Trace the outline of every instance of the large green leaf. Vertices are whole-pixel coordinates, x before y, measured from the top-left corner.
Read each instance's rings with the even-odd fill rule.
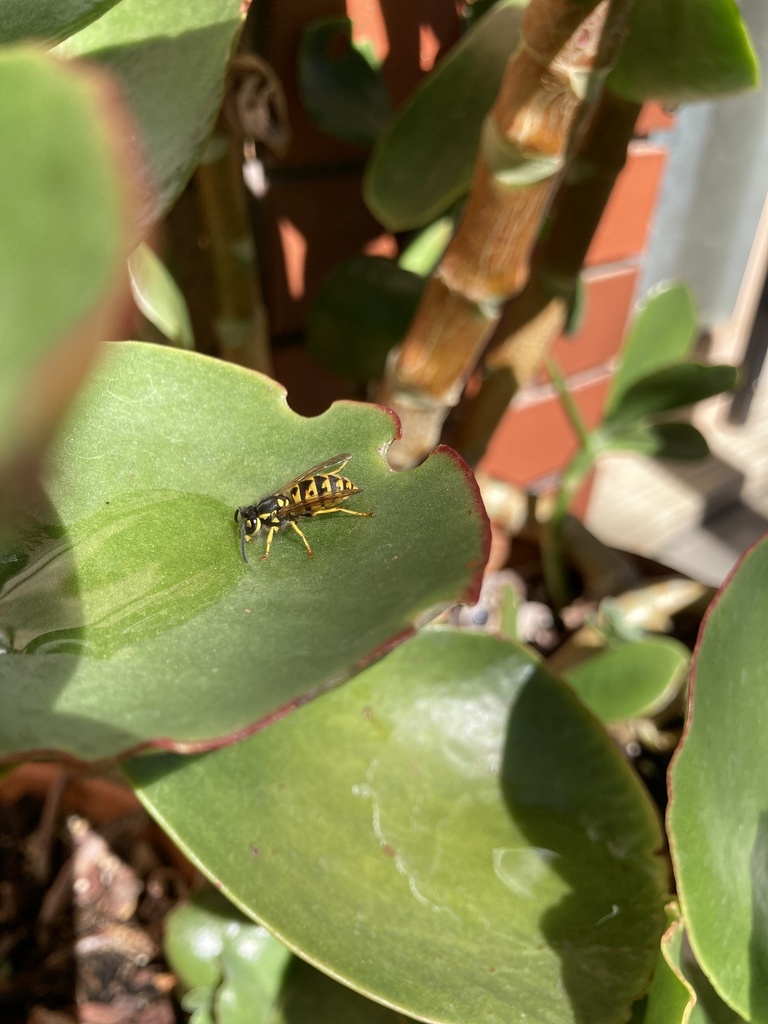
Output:
[[[759,81],[759,70],[744,22],[734,0],[636,0],[630,10],[629,33],[618,60],[607,79],[607,86],[623,98],[637,102],[653,100],[665,103],[678,103],[709,99],[755,87]]]
[[[762,539],[745,556],[708,613],[696,651],[686,732],[670,774],[669,834],[686,931],[698,961],[720,996],[745,1018],[757,1024],[768,1020],[768,814],[768,704],[765,699],[768,661],[768,538]]]
[[[696,339],[697,319],[690,292],[683,285],[670,285],[651,291],[637,306],[630,328],[621,350],[619,363],[612,381],[606,408],[608,415],[617,406],[627,389],[649,373],[678,362],[688,355]]]
[[[437,609],[474,593],[487,553],[487,521],[471,474],[452,451],[442,448],[417,470],[395,475],[381,458],[396,430],[392,415],[381,407],[341,402],[319,418],[305,420],[288,409],[282,388],[265,377],[182,350],[134,343],[115,345],[77,404],[53,454],[47,483],[48,505],[31,515],[24,534],[0,562],[0,635],[11,652],[0,658],[0,679],[6,711],[0,726],[0,753],[52,747],[89,759],[158,739],[201,746],[291,708],[381,653]],[[372,519],[330,514],[303,523],[316,556],[310,561],[299,537],[290,531],[276,538],[269,560],[243,562],[232,511],[280,488],[288,479],[341,451],[354,453],[347,473],[366,493],[353,497],[348,507],[376,513]]]
[[[475,162],[482,123],[497,94],[506,62],[517,46],[525,0],[501,0],[465,36],[425,79],[380,137],[368,166],[364,183],[364,199],[374,215],[390,230],[400,231],[422,226],[434,219],[468,191]]]
[[[32,0],[0,0],[0,45],[31,39],[50,41],[58,41],[94,20],[115,4],[119,0]]]
[[[66,66],[34,49],[10,48],[0,52],[0,135],[6,155],[0,166],[0,466],[22,453],[28,457],[77,386],[95,348],[98,332],[107,329],[108,304],[115,305],[116,285],[128,244],[125,195],[120,180],[114,134],[122,129],[121,113],[101,78]]]
[[[739,379],[736,367],[724,364],[679,363],[659,369],[639,379],[629,386],[604,420],[604,426],[609,429],[634,423],[641,419],[676,411],[733,388]]]
[[[600,726],[568,690],[518,646],[486,636],[439,629],[420,634],[345,685],[242,743],[195,758],[150,755],[132,760],[127,767],[145,805],[188,855],[237,905],[310,962],[364,994],[422,1020],[619,1024],[648,981],[663,923],[659,824],[647,796]]]
[[[315,20],[305,27],[302,34],[298,60],[299,82],[303,102],[318,128],[329,135],[363,146],[372,146],[391,113],[391,104],[382,77],[368,60],[363,49],[355,47],[352,37],[352,21],[343,17],[330,17]]]
[[[123,0],[97,21],[70,38],[59,48],[64,54],[92,59],[118,75],[142,130],[141,147],[146,156],[155,193],[148,203],[148,215],[157,217],[168,208],[183,188],[201,155],[222,99],[227,62],[242,23],[241,0],[162,0]]]

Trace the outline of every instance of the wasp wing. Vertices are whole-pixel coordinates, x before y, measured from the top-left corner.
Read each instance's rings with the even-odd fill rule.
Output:
[[[349,453],[342,453],[324,461],[306,470],[279,488],[272,492],[275,494],[284,494],[301,481],[318,473],[335,469],[340,467],[350,460],[351,456]]]

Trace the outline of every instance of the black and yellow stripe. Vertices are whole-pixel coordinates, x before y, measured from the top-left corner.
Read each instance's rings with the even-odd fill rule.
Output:
[[[289,527],[301,538],[309,556],[313,556],[311,547],[295,521],[301,517],[310,517],[337,512],[368,518],[374,514],[340,507],[350,498],[362,490],[341,474],[350,457],[347,453],[327,460],[309,470],[274,493],[263,498],[253,505],[240,507],[235,510],[235,521],[240,523],[241,555],[246,562],[246,543],[263,529],[268,532],[263,559],[267,559],[275,534]]]

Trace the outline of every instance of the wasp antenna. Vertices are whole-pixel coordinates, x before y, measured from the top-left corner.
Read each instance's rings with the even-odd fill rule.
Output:
[[[240,516],[240,509],[239,507],[235,509],[234,516],[234,521],[238,523]]]
[[[243,561],[246,563],[248,563],[246,552],[246,528],[245,521],[243,518],[241,521],[241,550]]]

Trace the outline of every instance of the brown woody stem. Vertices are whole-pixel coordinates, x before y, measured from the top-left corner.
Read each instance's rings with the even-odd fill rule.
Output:
[[[543,365],[553,343],[562,332],[569,316],[583,262],[618,175],[625,163],[627,150],[639,111],[639,105],[622,100],[607,92],[602,96],[589,130],[583,139],[554,200],[547,232],[533,251],[531,275],[523,291],[507,303],[489,345],[485,360],[484,382],[479,392],[467,406],[457,446],[471,463],[481,457],[499,421],[519,387],[529,382]]]
[[[435,273],[401,347],[389,364],[381,398],[401,416],[404,437],[391,450],[392,462],[402,467],[421,461],[438,441],[445,416],[457,401],[498,319],[498,305],[523,286],[528,276],[530,252],[567,157],[574,129],[598,91],[595,87],[617,52],[630,0],[532,0],[524,16],[520,46],[509,60],[497,101],[486,118],[471,189],[461,224]],[[419,436],[411,435],[418,420]]]
[[[242,173],[243,143],[231,133],[225,120],[221,115],[195,175],[202,219],[209,241],[215,287],[215,307],[212,313],[214,333],[217,339],[219,353],[223,358],[272,375],[267,316],[260,285],[251,225],[248,218]]]

